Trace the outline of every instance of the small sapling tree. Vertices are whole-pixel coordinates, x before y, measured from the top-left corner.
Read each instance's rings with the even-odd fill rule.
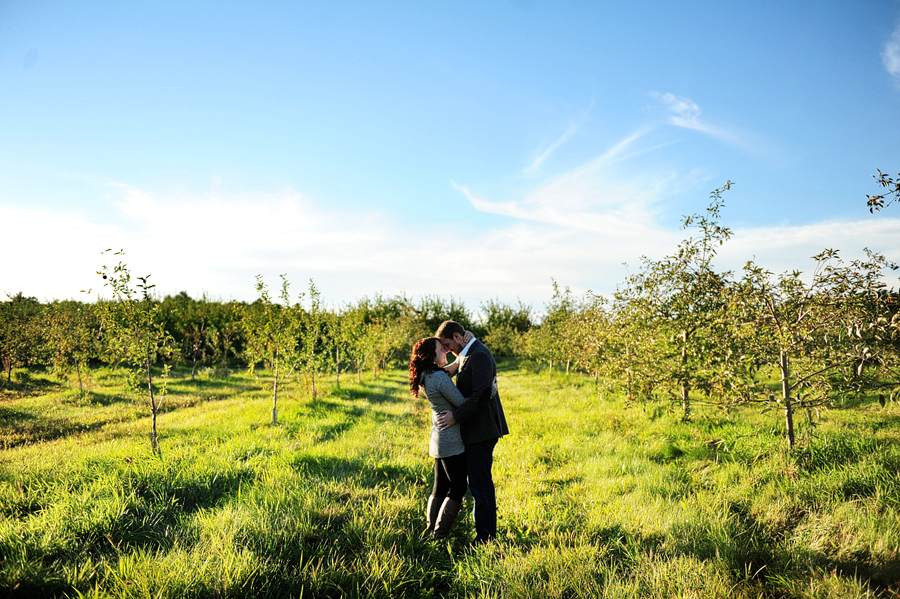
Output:
[[[753,263],[748,263],[730,309],[737,319],[736,327],[742,332],[744,348],[755,356],[755,361],[775,367],[780,379],[780,397],[776,402],[783,408],[789,449],[795,446],[794,414],[797,409],[810,409],[831,402],[845,394],[878,388],[883,366],[892,362],[894,319],[890,304],[891,294],[885,294],[882,279],[884,267],[897,268],[878,254],[868,253],[868,259],[843,263],[837,251],[828,249],[813,258],[817,264],[810,280],[805,282],[799,270],[777,276]]]
[[[539,325],[530,329],[524,338],[525,352],[527,356],[538,363],[545,361],[549,364],[548,376],[552,377],[554,364],[558,365],[565,361],[567,373],[572,359],[576,352],[574,336],[576,326],[574,318],[577,311],[576,301],[568,287],[561,291],[556,281],[552,281],[553,293],[551,299],[545,306],[545,313]]]
[[[149,276],[137,277],[138,283],[133,286],[129,268],[120,260],[114,267],[104,266],[96,273],[104,279],[104,286],[110,290],[113,301],[98,303],[98,310],[105,336],[107,350],[115,361],[128,366],[132,385],[137,389],[145,384],[149,397],[151,412],[151,445],[154,453],[159,453],[157,422],[161,397],[154,387],[152,368],[160,354],[172,358],[174,342],[165,329],[159,314],[159,305],[150,294],[155,285],[148,283]],[[163,377],[167,380],[169,368],[167,363],[163,368]],[[114,256],[123,256],[125,251],[117,251]]]
[[[335,345],[342,348],[342,356],[353,363],[357,374],[357,383],[361,382],[361,373],[367,356],[366,337],[366,311],[364,303],[356,306],[350,306],[340,315],[339,336]]]
[[[246,338],[245,354],[250,373],[255,375],[255,367],[262,362],[273,374],[271,422],[274,427],[278,422],[278,393],[280,385],[294,372],[297,344],[300,332],[300,324],[297,310],[290,300],[289,285],[286,275],[281,274],[282,286],[280,295],[281,305],[273,301],[261,275],[257,275],[255,287],[259,297],[255,303],[247,307],[243,319],[243,326]]]
[[[308,294],[308,308],[302,311],[301,326],[301,343],[297,356],[300,369],[308,378],[310,382],[311,395],[313,403],[317,402],[318,394],[318,380],[321,372],[326,371],[331,359],[331,351],[326,345],[325,325],[328,315],[324,308],[321,294],[315,285],[314,281],[310,278]]]
[[[647,320],[645,330],[652,332],[652,347],[646,348],[655,358],[655,367],[662,383],[677,391],[682,405],[683,419],[691,416],[691,391],[698,390],[709,396],[721,380],[726,369],[723,360],[731,353],[729,329],[724,314],[731,272],[716,272],[712,262],[719,246],[731,236],[730,230],[720,225],[720,212],[724,205],[721,195],[733,184],[727,181],[724,186],[712,192],[710,205],[705,214],[688,216],[683,219],[682,228],[697,227],[701,234],[698,238],[690,237],[679,244],[676,253],[657,261],[644,258],[641,272],[630,277],[626,285],[617,292],[617,301],[629,305],[627,311],[632,317]]]
[[[333,309],[325,314],[325,330],[324,337],[326,341],[325,346],[330,355],[334,355],[331,363],[334,367],[335,381],[335,387],[340,390],[340,377],[342,361],[344,357],[342,353],[343,345],[343,332],[342,330],[343,320],[340,315]]]
[[[230,356],[234,356],[239,350],[239,344],[242,340],[242,315],[241,304],[233,302],[222,303],[210,302],[209,306],[211,311],[211,322],[208,334],[208,341],[212,359],[216,365],[216,376],[223,376],[227,377],[229,360]]]
[[[639,394],[649,399],[660,381],[656,365],[661,362],[660,349],[655,337],[660,333],[654,327],[645,302],[636,300],[633,296],[634,288],[630,285],[635,279],[629,278],[628,283],[614,292],[613,307],[607,319],[598,322],[596,334],[602,341],[599,350],[600,366],[607,375],[602,382],[607,391],[619,390],[623,392],[627,404],[635,400]]]
[[[607,307],[605,298],[592,292],[588,291],[574,315],[573,335],[575,340],[577,352],[574,359],[576,367],[581,369],[593,375],[598,392],[600,392],[600,373],[607,356],[608,343],[607,339],[611,326],[611,315]]]

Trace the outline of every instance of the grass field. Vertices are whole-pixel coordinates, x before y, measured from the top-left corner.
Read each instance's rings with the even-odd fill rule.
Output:
[[[590,378],[539,375],[511,365],[500,372],[501,393],[512,433],[498,444],[494,457],[501,532],[497,543],[474,550],[467,547],[474,530],[468,514],[444,543],[427,542],[420,537],[432,474],[427,449],[429,414],[423,401],[409,399],[404,371],[356,382],[347,375],[313,405],[300,388],[289,388],[282,398],[279,427],[270,426],[270,400],[261,385],[242,372],[224,379],[172,377],[160,419],[161,456],[150,453],[148,409],[141,398],[123,390],[124,378],[111,370],[95,370],[85,398],[46,374],[18,372],[0,400],[0,595],[15,597],[792,597],[900,597],[900,407],[849,403],[822,413],[815,428],[801,427],[799,448],[787,455],[779,415],[747,408],[727,413],[699,408],[693,422],[684,423],[663,403],[625,405],[620,399],[599,397]]]

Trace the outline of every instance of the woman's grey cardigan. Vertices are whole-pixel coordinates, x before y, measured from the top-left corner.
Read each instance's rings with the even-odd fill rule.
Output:
[[[432,425],[429,448],[429,455],[434,458],[444,458],[464,453],[465,448],[461,438],[459,423],[443,431],[439,430],[437,423],[438,413],[442,411],[453,411],[465,400],[450,377],[442,369],[423,375],[422,384],[426,398],[429,402],[432,412]]]

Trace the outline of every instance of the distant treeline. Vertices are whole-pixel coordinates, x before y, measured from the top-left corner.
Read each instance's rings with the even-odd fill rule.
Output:
[[[486,341],[498,356],[521,355],[521,339],[534,325],[530,307],[520,302],[514,306],[493,299],[481,304],[482,319],[476,318],[468,307],[458,300],[427,296],[416,301],[401,295],[389,297],[379,296],[361,299],[340,309],[321,310],[322,331],[317,343],[317,352],[331,354],[339,345],[340,366],[344,369],[382,369],[408,357],[415,339],[433,334],[443,320],[454,319]],[[0,355],[7,380],[16,367],[46,366],[63,371],[87,364],[116,364],[120,359],[112,344],[114,337],[104,330],[103,316],[116,301],[103,300],[93,303],[70,300],[45,303],[19,292],[0,303]],[[193,298],[184,291],[176,295],[150,299],[156,309],[154,315],[164,331],[168,351],[157,354],[157,362],[189,367],[195,372],[201,368],[246,368],[253,359],[247,352],[249,340],[255,332],[252,328],[266,309],[265,302],[218,301],[205,298]],[[296,311],[299,318],[298,340],[303,337],[303,323],[310,310],[296,304],[288,308]],[[286,310],[282,304],[271,303],[275,310]]]

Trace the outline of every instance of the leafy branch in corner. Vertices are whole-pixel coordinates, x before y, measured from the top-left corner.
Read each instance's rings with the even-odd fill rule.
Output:
[[[867,205],[871,213],[878,211],[890,205],[896,201],[900,202],[900,174],[898,174],[896,182],[893,178],[878,170],[878,176],[872,175],[881,186],[888,190],[885,195],[866,195],[868,200]],[[884,200],[886,196],[890,197],[886,204]]]

